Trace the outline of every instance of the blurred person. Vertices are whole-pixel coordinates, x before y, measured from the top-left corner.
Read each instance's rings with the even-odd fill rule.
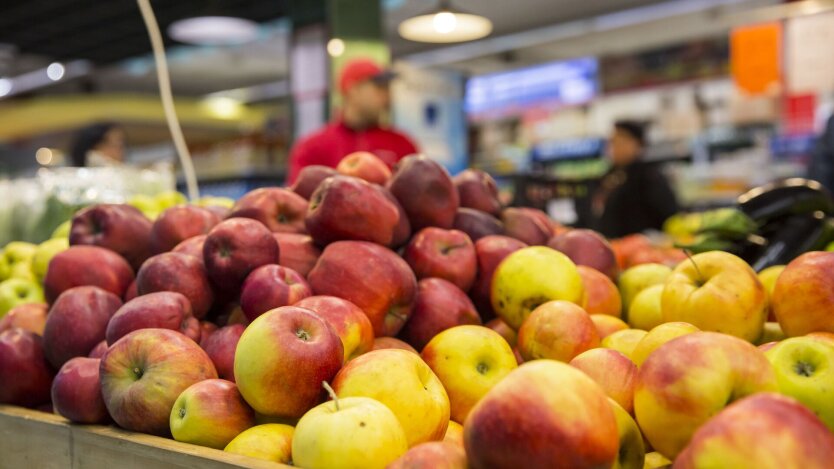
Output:
[[[389,109],[390,101],[389,83],[393,76],[370,59],[354,59],[346,64],[341,73],[339,80],[339,88],[342,98],[342,108],[337,119],[318,131],[300,140],[292,149],[289,159],[288,184],[293,183],[302,168],[312,165],[322,165],[335,168],[343,157],[357,151],[367,151],[373,153],[391,167],[404,157],[417,152],[416,145],[405,135],[395,130],[382,126],[383,119]]]
[[[636,121],[624,120],[615,122],[613,132],[608,141],[607,151],[613,168],[603,177],[591,198],[592,228],[611,238],[620,237],[652,229],[661,230],[664,221],[679,210],[674,192],[665,176],[656,165],[642,160],[646,142],[645,125]]]
[[[834,194],[834,115],[831,115],[826,122],[825,128],[816,143],[812,152],[810,166],[808,172],[809,179],[818,180],[830,193]]]
[[[124,164],[125,150],[125,134],[123,129],[115,123],[107,122],[94,124],[81,129],[76,135],[70,150],[70,165],[77,167],[100,167],[119,166]]]

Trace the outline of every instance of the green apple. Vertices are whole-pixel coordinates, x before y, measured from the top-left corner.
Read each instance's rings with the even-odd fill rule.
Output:
[[[234,206],[235,202],[233,199],[225,197],[204,196],[206,197],[202,197],[195,202],[195,205],[203,207],[216,206],[227,208],[231,209]]]
[[[383,469],[407,451],[408,447],[405,433],[397,418],[391,410],[379,401],[366,397],[346,397],[333,400],[317,406],[307,412],[298,422],[292,442],[292,456],[294,465],[308,469],[335,469],[350,468]]]
[[[67,220],[59,225],[52,233],[50,238],[68,238],[70,233],[72,224],[72,220]]]
[[[31,259],[30,261],[16,263],[11,265],[9,280],[14,278],[32,281],[38,281],[32,269]]]
[[[809,337],[796,337],[782,341],[767,351],[765,355],[772,365],[776,375],[780,393],[795,398],[815,413],[830,429],[834,432],[834,410],[831,393],[834,388],[834,342],[819,340]]]
[[[285,424],[268,423],[252,427],[240,433],[227,445],[224,451],[231,453],[288,465],[291,461],[292,440],[295,427]]]
[[[154,221],[163,210],[158,203],[155,198],[144,194],[139,194],[128,199],[127,204],[134,206],[138,209],[148,218]]]
[[[627,329],[615,332],[601,340],[601,347],[615,350],[621,353],[630,359],[631,359],[635,348],[639,343],[648,333],[647,331],[636,329]]]
[[[659,452],[654,451],[646,454],[643,469],[658,469],[666,467],[670,465],[671,461]]]
[[[0,281],[6,280],[10,277],[11,273],[11,266],[7,258],[3,254],[0,250]]]
[[[648,287],[640,291],[632,300],[628,312],[628,323],[631,328],[644,330],[648,331],[663,323],[663,319],[661,305],[661,299],[664,287],[664,284],[657,284]]]
[[[617,424],[619,439],[619,449],[617,459],[611,469],[642,469],[643,467],[646,453],[643,438],[639,428],[633,417],[614,400],[609,397],[608,399],[614,412]]]
[[[671,274],[673,270],[669,267],[661,264],[652,263],[648,263],[632,267],[623,272],[619,277],[618,284],[620,291],[623,304],[623,313],[626,314],[632,302],[641,291],[651,286],[664,283]]]
[[[69,242],[67,238],[54,238],[41,243],[38,247],[31,261],[31,269],[35,276],[39,281],[43,280],[47,271],[49,263],[55,255],[69,248]]]
[[[160,212],[175,206],[185,204],[188,202],[187,197],[183,194],[176,191],[166,191],[158,194],[154,197]]]
[[[15,278],[11,278],[0,283],[0,317],[2,317],[10,310],[17,305],[27,303],[41,303],[45,302],[43,291],[39,284],[34,281]]]
[[[25,262],[26,263],[30,262],[37,248],[37,245],[31,243],[18,241],[14,241],[7,244],[3,250],[3,255],[7,260],[9,265],[13,266],[16,264]]]

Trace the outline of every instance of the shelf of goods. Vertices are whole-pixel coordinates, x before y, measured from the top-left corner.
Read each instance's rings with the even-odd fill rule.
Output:
[[[159,437],[126,431],[110,426],[88,425],[73,425],[62,417],[44,412],[13,406],[0,405],[0,466],[7,468],[70,469],[95,469],[108,468],[131,469],[187,469],[191,468],[214,469],[246,468],[253,469],[278,469],[291,467],[285,465],[228,453],[218,450],[179,442]]]

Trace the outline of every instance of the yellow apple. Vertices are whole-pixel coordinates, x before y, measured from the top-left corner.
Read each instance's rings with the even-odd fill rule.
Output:
[[[678,265],[667,281],[662,296],[662,310],[664,322],[680,321],[687,322],[704,331],[720,332],[738,337],[753,343],[761,336],[767,314],[767,298],[764,288],[753,270],[745,261],[730,253],[718,251],[711,251],[696,255]]]
[[[50,237],[51,239],[60,238],[68,238],[69,236],[72,224],[72,220],[66,220],[55,228]]]
[[[449,397],[452,421],[462,423],[474,405],[498,382],[518,366],[511,348],[503,337],[496,332],[486,327],[473,325],[463,325],[448,329],[436,335],[422,350],[422,357],[442,383]]]
[[[178,441],[219,449],[226,447],[235,437],[245,430],[255,425],[255,413],[240,394],[235,383],[221,379],[208,379],[196,383],[185,389],[176,400],[170,414],[170,427],[173,438]]]
[[[293,465],[307,469],[383,469],[407,451],[408,447],[405,433],[397,418],[387,406],[373,399],[365,397],[345,397],[321,404],[308,411],[298,422],[292,440],[292,455]]]
[[[768,296],[772,295],[776,282],[779,276],[785,268],[785,265],[776,265],[767,268],[758,273],[758,277],[764,288]]]
[[[41,243],[36,250],[31,261],[31,269],[36,278],[42,282],[46,274],[49,263],[54,255],[69,248],[69,242],[67,238],[54,238]]]
[[[786,338],[786,336],[778,322],[766,322],[763,331],[762,335],[756,343],[758,345],[760,345],[771,342],[777,342],[782,340]]]
[[[454,421],[450,421],[445,435],[443,441],[456,444],[463,448],[464,444],[463,439],[463,429],[462,425]]]
[[[661,300],[664,287],[664,284],[658,284],[645,288],[636,295],[631,303],[628,313],[628,323],[630,327],[648,331],[663,323],[663,318],[661,306]]]
[[[596,327],[588,314],[581,307],[569,302],[556,300],[544,303],[535,309],[524,322],[518,332],[518,349],[525,361],[545,358],[567,362],[584,351],[600,346],[600,340]]]
[[[630,359],[634,350],[637,345],[647,333],[647,331],[636,329],[625,329],[627,330],[618,331],[608,336],[602,340],[601,345],[604,348],[616,350]]]
[[[672,340],[681,336],[699,331],[699,329],[691,324],[683,322],[668,322],[660,325],[654,328],[645,335],[637,345],[632,353],[631,358],[637,366],[641,366],[652,352],[664,344]]]
[[[671,464],[671,461],[660,453],[655,451],[646,454],[643,469],[658,469]]]
[[[623,313],[627,313],[634,298],[643,290],[653,285],[663,284],[672,273],[672,269],[666,265],[654,263],[648,263],[632,267],[624,271],[620,276],[618,280],[618,284],[623,304]]]
[[[608,397],[612,399],[628,412],[633,412],[633,396],[637,381],[638,369],[636,365],[623,354],[615,350],[603,348],[595,348],[582,353],[570,361],[570,365],[582,371],[591,378],[601,387]]]
[[[263,460],[286,464],[292,461],[291,452],[294,427],[283,424],[263,424],[249,428],[238,435],[225,447],[224,451]]]
[[[616,418],[619,438],[619,449],[617,459],[611,469],[642,469],[644,464],[645,456],[645,447],[642,435],[639,428],[631,415],[614,400],[609,397],[609,402]]]
[[[598,335],[601,340],[610,335],[621,330],[625,330],[629,328],[628,324],[619,318],[605,314],[590,314],[590,318],[597,330]]]

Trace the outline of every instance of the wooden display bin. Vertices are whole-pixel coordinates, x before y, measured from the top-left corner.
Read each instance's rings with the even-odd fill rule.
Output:
[[[222,451],[179,442],[154,436],[126,431],[112,426],[88,425],[74,425],[58,415],[12,406],[0,405],[0,468],[17,469],[29,468],[38,469],[225,469],[237,468],[268,469],[291,468],[289,466],[227,453]]]

